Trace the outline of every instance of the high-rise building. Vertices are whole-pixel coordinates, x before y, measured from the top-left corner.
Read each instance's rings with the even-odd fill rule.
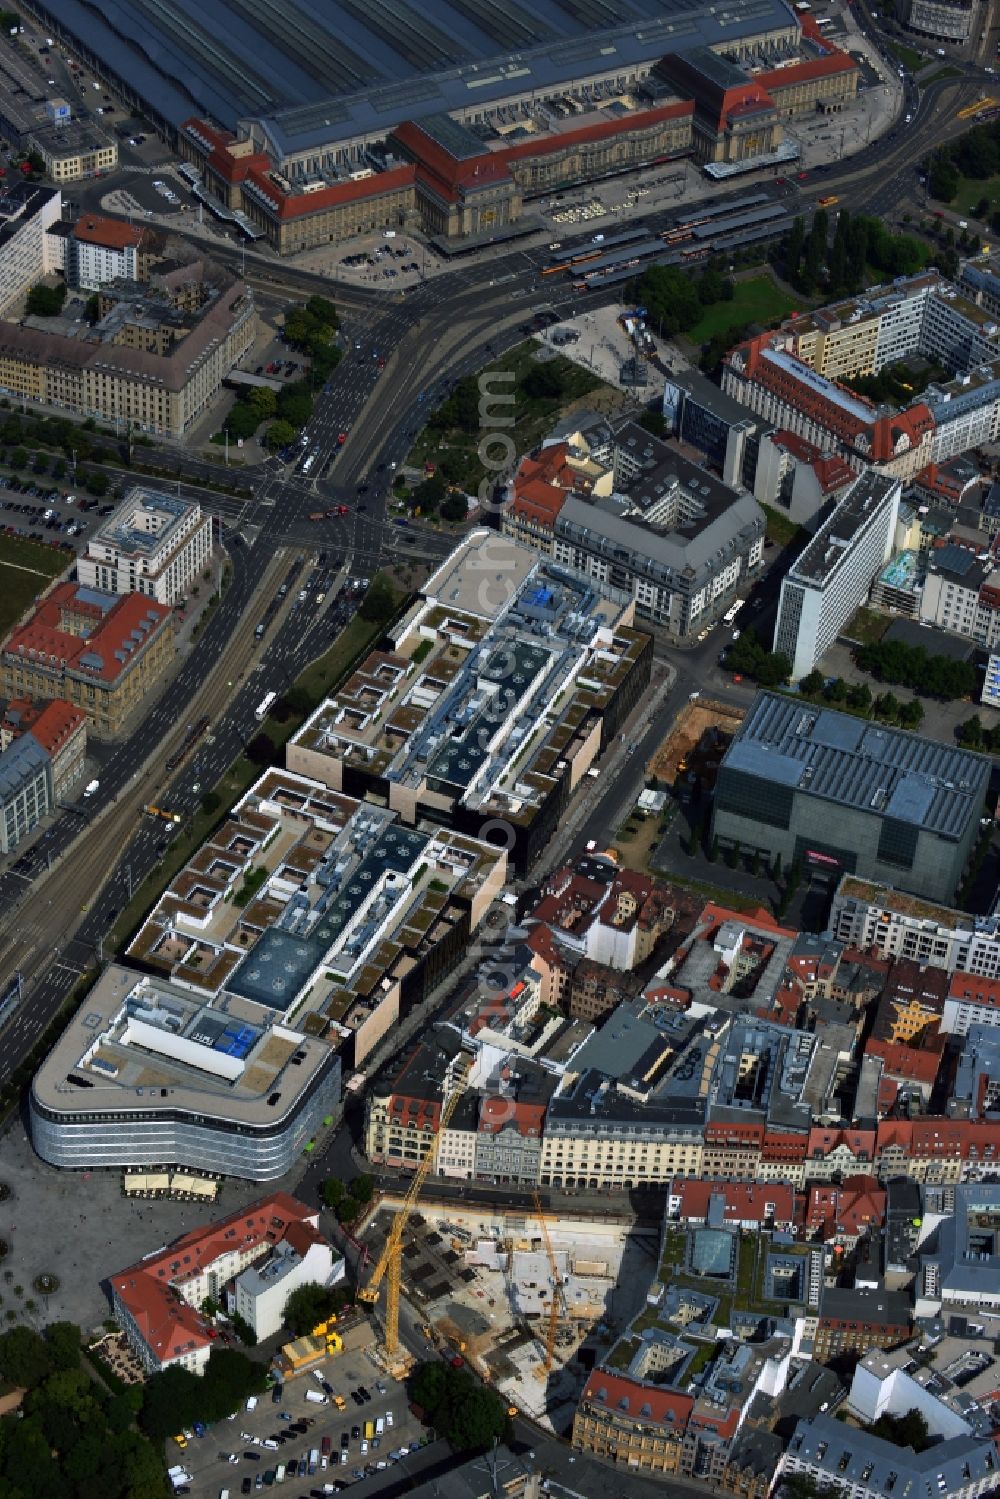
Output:
[[[867,597],[871,585],[891,555],[901,490],[900,481],[874,471],[857,478],[783,579],[773,646],[792,661],[792,678],[797,680],[808,673],[835,641],[842,628]]]

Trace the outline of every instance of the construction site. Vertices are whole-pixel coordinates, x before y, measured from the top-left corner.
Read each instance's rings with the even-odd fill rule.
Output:
[[[368,1296],[389,1243],[398,1236],[404,1304],[398,1314],[405,1326],[449,1357],[461,1359],[521,1411],[558,1432],[570,1424],[582,1381],[642,1305],[656,1260],[659,1226],[636,1224],[629,1213],[559,1219],[541,1210],[480,1206],[464,1208],[424,1201],[418,1210],[387,1197],[364,1236],[376,1269],[368,1283]],[[401,1373],[406,1360],[398,1341],[391,1372]]]
[[[673,786],[679,777],[698,778],[704,789],[712,790],[719,765],[727,747],[745,717],[745,709],[699,696],[686,704],[677,716],[671,728],[648,762],[647,773],[667,785]]]

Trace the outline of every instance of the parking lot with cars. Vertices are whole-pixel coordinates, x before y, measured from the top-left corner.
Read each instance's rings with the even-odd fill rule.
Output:
[[[404,1386],[386,1376],[366,1353],[356,1350],[330,1359],[320,1368],[277,1385],[216,1426],[179,1433],[167,1443],[169,1466],[182,1466],[187,1478],[176,1491],[214,1498],[225,1488],[233,1499],[285,1484],[288,1497],[340,1492],[385,1473],[429,1443],[428,1434],[409,1410]]]
[[[113,504],[70,491],[43,488],[29,481],[8,480],[0,489],[0,526],[8,532],[26,536],[36,540],[62,543],[77,551],[84,549],[88,535],[114,508]]]

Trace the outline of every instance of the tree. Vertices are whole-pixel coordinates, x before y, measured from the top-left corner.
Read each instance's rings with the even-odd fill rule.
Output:
[[[10,465],[15,471],[23,469],[27,463],[28,455],[24,447],[19,446],[14,449],[10,456]]]
[[[446,486],[444,478],[439,472],[435,473],[424,478],[414,489],[411,495],[411,508],[416,509],[418,506],[423,513],[433,513],[438,507],[446,494]]]
[[[233,1329],[240,1340],[246,1347],[256,1347],[257,1339],[256,1334],[253,1329],[239,1313],[233,1313],[231,1318]]]
[[[320,1190],[320,1194],[326,1206],[331,1209],[335,1209],[344,1198],[346,1194],[346,1189],[342,1181],[336,1178],[330,1178],[323,1182]]]
[[[508,1423],[505,1403],[495,1391],[479,1384],[468,1371],[437,1362],[428,1362],[418,1366],[412,1377],[411,1389],[414,1402],[423,1408],[431,1424],[457,1449],[468,1451],[485,1450],[506,1434]]]
[[[361,1173],[350,1185],[350,1191],[360,1204],[366,1204],[370,1203],[374,1194],[375,1185],[374,1178],[368,1173]]]
[[[286,420],[279,419],[271,423],[265,435],[265,443],[270,451],[279,451],[286,448],[294,441],[296,434],[296,427]]]
[[[810,697],[819,695],[823,691],[824,677],[820,671],[813,669],[799,681],[799,692]]]
[[[326,1321],[336,1309],[337,1299],[332,1289],[318,1284],[307,1282],[291,1292],[285,1304],[283,1316],[284,1323],[296,1337],[311,1332],[314,1327]]]
[[[254,386],[246,389],[240,397],[251,409],[257,417],[258,423],[271,418],[277,413],[278,401],[277,394],[267,386]]]
[[[246,440],[253,436],[260,424],[261,419],[249,403],[241,400],[237,400],[224,420],[223,426],[233,440]]]
[[[211,816],[218,811],[222,804],[222,799],[219,793],[213,790],[207,792],[202,796],[200,805],[203,813],[207,816]]]
[[[533,365],[523,378],[521,385],[524,394],[534,400],[557,400],[562,396],[565,386],[565,381],[558,367],[552,361],[547,363]]]
[[[252,763],[266,768],[278,763],[280,755],[273,742],[267,734],[262,732],[254,736],[249,742],[246,747],[245,753]]]
[[[328,299],[318,295],[312,295],[305,304],[305,310],[320,324],[336,329],[339,325],[339,318],[334,303]]]
[[[396,602],[394,592],[388,579],[381,574],[377,574],[371,583],[358,611],[362,618],[372,623],[386,623],[394,611]]]
[[[638,425],[655,436],[662,438],[668,436],[667,423],[661,410],[651,409],[643,412],[638,419]]]
[[[31,288],[26,299],[26,312],[30,315],[45,317],[57,316],[61,312],[67,293],[66,283],[62,282],[53,288],[40,283]]]
[[[59,1321],[48,1325],[45,1336],[52,1368],[57,1371],[79,1368],[80,1359],[80,1331],[76,1324],[66,1321]]]
[[[30,1389],[38,1385],[52,1372],[53,1364],[52,1355],[46,1343],[39,1334],[24,1326],[17,1326],[0,1337],[0,1374],[12,1384]]]
[[[283,387],[277,398],[277,410],[279,417],[296,429],[301,428],[309,421],[313,408],[313,398],[306,381],[296,381]]]
[[[110,486],[110,482],[106,474],[99,470],[88,470],[84,480],[84,484],[88,492],[92,495],[99,497],[106,495]]]
[[[100,299],[98,294],[95,290],[87,299],[85,306],[85,316],[87,321],[92,325],[98,321],[100,316]]]
[[[442,518],[448,522],[457,523],[468,518],[468,504],[464,492],[453,490],[447,493],[440,508]]]

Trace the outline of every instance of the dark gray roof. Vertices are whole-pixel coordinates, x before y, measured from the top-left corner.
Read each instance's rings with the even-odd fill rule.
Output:
[[[463,108],[587,76],[656,61],[668,51],[721,44],[790,24],[790,10],[781,0],[729,0],[710,8],[695,0],[522,0],[437,0],[430,10],[413,0],[387,0],[372,6],[353,0],[230,0],[180,0],[156,12],[140,0],[116,0],[96,8],[81,0],[58,0],[60,30],[79,39],[162,116],[176,125],[192,114],[207,114],[229,129],[242,120],[260,118],[280,154],[367,132],[389,132],[399,121]]]
[[[989,1478],[995,1484],[1000,1464],[991,1443],[966,1436],[955,1437],[932,1445],[918,1454],[908,1447],[901,1447],[821,1414],[798,1424],[790,1445],[789,1454],[818,1469],[822,1480],[825,1475],[840,1489],[858,1485],[862,1491],[891,1494],[893,1499],[938,1499],[941,1494],[967,1490],[970,1482]]]
[[[760,692],[723,760],[723,770],[737,770],[835,804],[916,824],[940,836],[960,840],[972,818],[979,818],[989,782],[990,762],[986,757],[900,730],[896,730],[770,692]]]
[[[843,495],[828,518],[791,568],[789,577],[802,581],[823,583],[852,555],[851,544],[888,500],[891,491],[900,484],[893,476],[870,472],[858,478]]]
[[[666,390],[673,386],[682,392],[685,399],[697,406],[702,407],[729,424],[734,425],[747,421],[756,427],[762,428],[770,425],[755,412],[732,397],[696,369],[678,370],[671,371],[666,382]]]
[[[824,1287],[820,1307],[820,1320],[834,1320],[878,1326],[902,1326],[910,1323],[912,1308],[908,1297],[904,1292],[833,1287]]]
[[[39,774],[44,771],[49,762],[49,757],[29,732],[21,736],[0,756],[0,806],[5,805]]]

